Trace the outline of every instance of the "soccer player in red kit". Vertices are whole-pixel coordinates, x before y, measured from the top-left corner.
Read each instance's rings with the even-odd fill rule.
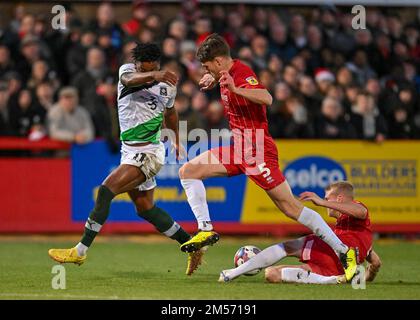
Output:
[[[267,248],[237,268],[222,271],[219,281],[224,282],[230,281],[241,275],[256,269],[266,268],[265,275],[266,280],[273,283],[282,282],[287,282],[313,284],[337,284],[346,282],[343,268],[335,252],[324,242],[313,234],[298,239],[286,241]],[[359,201],[354,200],[354,189],[351,183],[343,181],[334,183],[327,187],[325,199],[322,199],[312,192],[305,192],[300,195],[300,199],[304,201],[311,201],[315,204],[327,208],[329,216],[337,219],[334,232],[347,246],[359,248],[359,263],[368,262],[368,267],[365,276],[365,281],[373,281],[381,265],[380,257],[372,250],[372,234],[368,208]],[[295,257],[305,264],[299,265],[278,265],[269,267],[286,257]]]
[[[344,244],[329,227],[318,213],[304,206],[293,196],[290,188],[279,168],[277,150],[274,142],[268,131],[266,112],[266,107],[271,105],[272,97],[268,90],[261,85],[252,69],[240,61],[231,58],[229,46],[223,38],[216,34],[212,34],[203,41],[197,51],[197,57],[206,72],[199,84],[203,90],[210,89],[220,84],[221,98],[233,137],[233,142],[230,146],[218,147],[205,152],[183,165],[179,171],[182,186],[185,190],[188,201],[198,223],[198,233],[189,241],[181,245],[181,251],[188,252],[199,250],[204,246],[211,245],[218,241],[219,235],[213,231],[206,199],[206,192],[202,180],[211,177],[233,176],[245,173],[249,178],[266,191],[268,195],[280,210],[287,216],[306,226],[329,245],[337,254],[345,270],[346,275],[350,280],[354,275],[357,268],[356,250]]]

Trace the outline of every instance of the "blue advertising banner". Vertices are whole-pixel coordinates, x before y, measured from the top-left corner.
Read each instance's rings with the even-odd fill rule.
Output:
[[[72,221],[81,222],[86,220],[94,205],[94,201],[98,187],[110,172],[118,166],[120,161],[120,154],[111,154],[105,142],[97,141],[87,145],[73,145],[72,150]],[[241,215],[246,185],[246,175],[229,178],[215,178],[209,179],[204,182],[207,192],[207,198],[212,220],[216,221],[239,222]],[[176,221],[195,221],[195,218],[186,199],[185,193],[179,181],[178,172],[180,164],[166,164],[156,177],[158,186],[155,191],[156,204],[168,212]],[[136,215],[135,208],[127,194],[123,194],[116,197],[112,204],[108,221],[121,222],[137,222],[141,219]]]

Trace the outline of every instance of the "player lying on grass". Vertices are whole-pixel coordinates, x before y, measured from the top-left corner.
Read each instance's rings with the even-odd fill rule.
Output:
[[[181,251],[191,252],[218,241],[219,236],[213,229],[206,200],[206,191],[202,180],[212,177],[234,176],[245,174],[260,187],[264,189],[275,204],[286,216],[306,226],[325,241],[337,254],[343,266],[348,281],[354,276],[357,266],[357,259],[355,250],[341,241],[317,212],[301,204],[292,194],[290,187],[279,168],[277,148],[273,139],[269,134],[266,113],[266,107],[272,104],[272,96],[264,86],[260,84],[251,68],[240,61],[232,59],[228,45],[222,37],[216,34],[212,34],[205,39],[198,49],[197,56],[206,72],[199,84],[204,91],[220,84],[221,98],[233,137],[231,146],[217,147],[205,152],[183,165],[179,172],[181,183],[186,193],[189,204],[197,220],[199,232],[189,241],[181,245]]]
[[[168,213],[154,204],[153,196],[156,185],[155,177],[164,164],[165,150],[164,146],[160,139],[163,120],[167,128],[175,132],[175,138],[172,144],[176,152],[177,158],[185,151],[179,142],[178,123],[178,114],[173,106],[175,101],[177,77],[174,73],[167,71],[159,71],[161,51],[156,44],[138,44],[133,50],[134,63],[125,64],[120,67],[118,89],[118,110],[122,144],[121,151],[121,165],[112,171],[99,188],[95,205],[88,218],[82,239],[73,249],[53,249],[49,250],[50,257],[58,262],[82,264],[86,258],[86,252],[101,229],[108,217],[111,202],[116,195],[127,192],[134,204],[139,216],[154,225],[157,230],[166,236],[177,241],[182,245],[192,237],[179,226]],[[202,251],[188,254],[188,264],[186,274],[191,275],[201,262]]]
[[[227,282],[255,269],[267,268],[265,272],[265,278],[270,282],[288,282],[318,284],[331,284],[346,283],[346,278],[341,263],[332,249],[318,237],[312,234],[301,238],[280,243],[267,248],[237,268],[222,271],[219,278],[220,282]],[[337,219],[334,232],[347,246],[358,248],[360,263],[366,260],[368,264],[366,275],[366,281],[372,281],[379,270],[381,263],[379,257],[372,249],[372,235],[368,210],[363,204],[355,200],[353,186],[348,182],[336,182],[326,188],[325,200],[310,192],[305,192],[300,195],[300,200],[310,201],[319,206],[327,208],[329,216]],[[283,265],[271,266],[286,257],[295,257],[305,264],[299,265]]]

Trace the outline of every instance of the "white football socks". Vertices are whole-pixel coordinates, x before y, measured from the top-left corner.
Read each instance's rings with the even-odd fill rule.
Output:
[[[307,270],[299,268],[283,268],[281,271],[281,278],[283,282],[295,283],[314,284],[337,284],[337,276],[325,276],[313,273]]]
[[[234,269],[231,269],[227,275],[231,280],[241,275],[256,269],[265,268],[274,264],[287,256],[284,246],[282,243],[268,247],[259,253],[243,264]]]
[[[83,256],[87,254],[86,253],[88,249],[88,247],[80,242],[76,245],[76,249],[77,251],[79,256]]]
[[[338,254],[341,253],[346,253],[349,249],[337,236],[328,225],[317,212],[307,207],[304,207],[297,221],[312,230],[314,234],[321,238],[324,241]]]
[[[208,207],[206,199],[206,191],[202,180],[196,179],[181,179],[181,183],[184,189],[190,206],[196,218],[198,225],[198,229],[205,231],[210,231],[214,228],[211,223]]]

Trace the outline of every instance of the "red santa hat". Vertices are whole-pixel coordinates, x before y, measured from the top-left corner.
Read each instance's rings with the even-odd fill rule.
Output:
[[[329,81],[333,82],[335,81],[335,77],[333,73],[326,68],[317,68],[315,71],[315,78],[316,82],[325,81]]]

